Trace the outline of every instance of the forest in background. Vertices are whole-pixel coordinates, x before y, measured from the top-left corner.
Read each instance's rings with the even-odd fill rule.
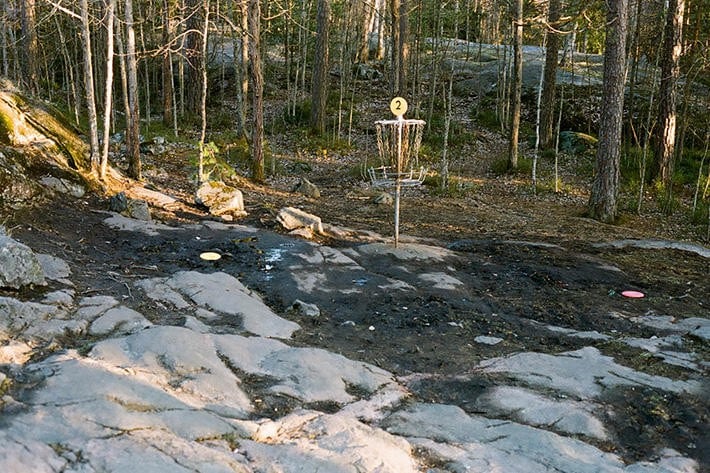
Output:
[[[688,208],[691,220],[710,222],[710,111],[710,12],[706,0],[511,1],[493,0],[367,0],[348,2],[330,0],[238,1],[200,0],[5,0],[0,15],[1,74],[27,91],[56,105],[85,130],[95,173],[104,177],[109,155],[109,136],[122,132],[129,164],[127,174],[141,178],[141,135],[168,133],[197,141],[199,152],[198,180],[206,179],[202,163],[215,158],[216,148],[208,141],[208,131],[220,127],[247,144],[251,178],[262,182],[269,171],[265,131],[273,128],[268,119],[297,125],[330,146],[349,139],[359,102],[370,99],[354,95],[356,81],[377,79],[386,82],[391,97],[403,96],[411,103],[408,118],[423,118],[435,132],[427,134],[442,186],[448,186],[447,155],[455,145],[461,118],[451,109],[456,96],[467,98],[466,118],[500,132],[510,143],[504,170],[529,173],[535,187],[537,159],[557,159],[561,130],[590,134],[596,142],[594,178],[589,199],[589,215],[607,223],[618,218],[620,187],[638,196],[636,212],[640,212],[644,194],[651,191],[666,213]],[[468,64],[484,65],[495,58],[494,88],[459,88]],[[524,79],[525,49],[535,46],[546,52],[540,81],[531,87]],[[286,97],[283,115],[276,118],[264,114],[264,104],[271,96]],[[596,75],[599,81],[570,85],[557,79],[563,74]],[[596,55],[603,55],[603,68],[585,68]],[[532,143],[520,157],[519,143]]]

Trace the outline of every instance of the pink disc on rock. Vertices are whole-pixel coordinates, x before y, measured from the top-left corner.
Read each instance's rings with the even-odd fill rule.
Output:
[[[628,298],[641,298],[645,297],[645,294],[638,291],[629,290],[621,292],[621,295]]]

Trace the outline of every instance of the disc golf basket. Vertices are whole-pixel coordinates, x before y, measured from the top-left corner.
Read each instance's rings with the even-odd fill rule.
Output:
[[[379,155],[382,166],[369,168],[368,173],[373,187],[395,188],[395,228],[394,243],[397,248],[399,237],[399,212],[401,191],[402,187],[412,187],[421,185],[426,175],[426,169],[418,165],[418,153],[420,148],[425,121],[416,119],[404,119],[403,114],[392,120],[380,120],[375,122]],[[406,101],[404,110],[406,112]]]

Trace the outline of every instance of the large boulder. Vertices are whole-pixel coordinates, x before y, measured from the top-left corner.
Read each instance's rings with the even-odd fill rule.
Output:
[[[220,181],[207,181],[202,184],[197,191],[195,201],[198,205],[202,205],[208,208],[210,214],[221,217],[227,220],[242,217],[248,215],[244,207],[243,196],[241,191],[226,184]]]
[[[23,94],[16,90],[9,81],[0,79],[0,208],[19,208],[39,205],[55,195],[57,191],[76,197],[82,196],[86,189],[101,187],[96,175],[92,172],[87,145],[80,139],[80,132],[56,110],[46,103]],[[37,176],[43,176],[41,183]]]
[[[320,192],[318,187],[307,179],[303,178],[299,182],[293,189],[293,192],[297,192],[306,196],[310,198],[320,198]]]
[[[24,286],[33,285],[46,285],[43,269],[35,253],[28,247],[4,234],[0,233],[0,287],[19,289]]]

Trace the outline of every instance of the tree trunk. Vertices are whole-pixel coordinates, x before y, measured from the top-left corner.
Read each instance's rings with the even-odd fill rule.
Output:
[[[604,58],[603,87],[603,94],[600,113],[599,139],[596,159],[595,178],[591,191],[589,203],[589,213],[591,217],[606,223],[612,223],[617,218],[617,200],[619,188],[619,174],[625,79],[626,75],[626,56],[625,51],[628,17],[627,0],[607,0],[607,27]]]
[[[312,83],[311,126],[316,133],[321,135],[325,132],[326,126],[326,111],[328,92],[328,78],[329,56],[328,47],[329,43],[330,21],[330,0],[318,0],[317,15],[317,32],[315,49],[314,54],[314,61]]]
[[[99,168],[99,176],[101,180],[105,179],[108,162],[110,135],[111,117],[113,104],[112,100],[113,86],[114,41],[114,24],[115,18],[116,0],[107,0],[106,11],[107,46],[105,89],[104,104],[103,131],[103,145]]]
[[[162,61],[162,93],[163,115],[163,123],[166,128],[172,126],[175,111],[173,107],[173,101],[174,93],[173,89],[172,62],[172,55],[170,51],[171,35],[171,20],[172,4],[171,0],[163,0],[162,25],[162,46],[164,49]]]
[[[200,156],[199,157],[198,184],[204,182],[207,178],[204,172],[204,159],[207,153],[205,145],[207,125],[207,106],[206,108],[208,80],[207,70],[203,60],[203,66],[201,71],[200,102],[200,109],[201,127],[199,143]],[[203,0],[203,23],[201,31],[202,39],[201,45],[202,49],[200,53],[201,57],[206,58],[206,52],[208,40],[209,23],[210,7],[209,0]]]
[[[126,0],[125,7],[125,19],[127,39],[126,42],[126,65],[129,112],[126,118],[126,140],[128,148],[127,150],[129,163],[128,170],[128,175],[137,180],[141,179],[140,141],[139,137],[140,127],[140,117],[138,91],[138,79],[136,49],[136,44],[133,15],[133,7],[132,0]]]
[[[541,105],[540,114],[540,147],[543,149],[548,149],[554,146],[554,131],[556,96],[556,79],[558,59],[559,42],[560,36],[557,32],[560,26],[558,23],[560,19],[561,9],[561,0],[550,0],[548,15],[548,28],[546,34],[546,47],[543,82],[542,90],[540,100]]]
[[[398,74],[398,82],[396,85],[397,89],[396,96],[405,96],[408,82],[409,45],[408,41],[409,31],[408,0],[400,0],[399,29],[399,43],[397,47],[397,52],[399,56],[398,62],[400,70]]]
[[[0,24],[0,47],[2,55],[2,73],[5,77],[9,77],[9,67],[8,30],[9,30],[7,21],[2,21]],[[4,3],[3,9],[0,13],[2,13],[4,17],[7,17],[10,9],[9,1]]]
[[[682,50],[682,29],[685,0],[669,0],[668,9],[666,15],[666,20],[661,67],[661,77],[659,89],[659,113],[657,133],[655,139],[655,156],[658,163],[660,180],[668,187],[670,185],[673,173],[676,130],[676,118],[677,84],[680,73],[680,58]]]
[[[408,25],[407,0],[390,0],[391,26],[391,64],[392,68],[391,83],[391,92],[393,96],[405,96],[406,92],[407,76],[408,42],[407,38],[408,32]]]
[[[511,90],[511,106],[509,136],[509,154],[508,156],[509,168],[513,169],[517,169],[518,165],[518,143],[521,112],[522,76],[523,67],[522,56],[523,22],[523,0],[515,0],[515,7],[513,24],[514,32],[514,49],[513,86]]]
[[[39,55],[36,21],[36,11],[35,0],[22,0],[21,5],[22,51],[21,57],[22,75],[22,81],[27,90],[34,94],[39,94],[37,62]]]
[[[187,3],[187,25],[185,55],[187,62],[187,74],[185,86],[185,109],[188,114],[198,115],[200,111],[202,75],[202,68],[205,67],[205,59],[202,55],[202,19],[204,14],[200,0],[189,0]]]
[[[98,171],[99,165],[100,153],[98,135],[98,124],[94,84],[94,78],[92,60],[91,39],[88,9],[88,0],[81,0],[81,28],[84,52],[84,79],[85,93],[89,126],[90,152],[92,167]]]
[[[375,12],[374,0],[363,0],[362,5],[360,39],[360,43],[357,56],[360,62],[365,63],[369,61],[369,42],[370,30]]]
[[[249,63],[249,45],[248,0],[241,0],[238,5],[241,29],[239,33],[239,58],[235,55],[235,65],[237,81],[237,91],[236,95],[237,107],[237,117],[236,130],[239,135],[246,136],[247,122],[246,114],[247,110],[247,100],[249,89],[249,77],[247,70]]]
[[[249,0],[248,16],[249,32],[251,40],[249,46],[251,90],[252,104],[252,177],[256,182],[261,182],[265,179],[263,146],[264,132],[263,99],[263,75],[261,63],[260,46],[260,25],[261,19],[260,0]]]
[[[376,61],[382,61],[385,57],[385,40],[384,36],[385,30],[385,23],[384,19],[386,12],[386,0],[375,0],[376,4],[376,8],[377,12],[375,17],[377,22],[377,30],[378,34],[377,38]]]

